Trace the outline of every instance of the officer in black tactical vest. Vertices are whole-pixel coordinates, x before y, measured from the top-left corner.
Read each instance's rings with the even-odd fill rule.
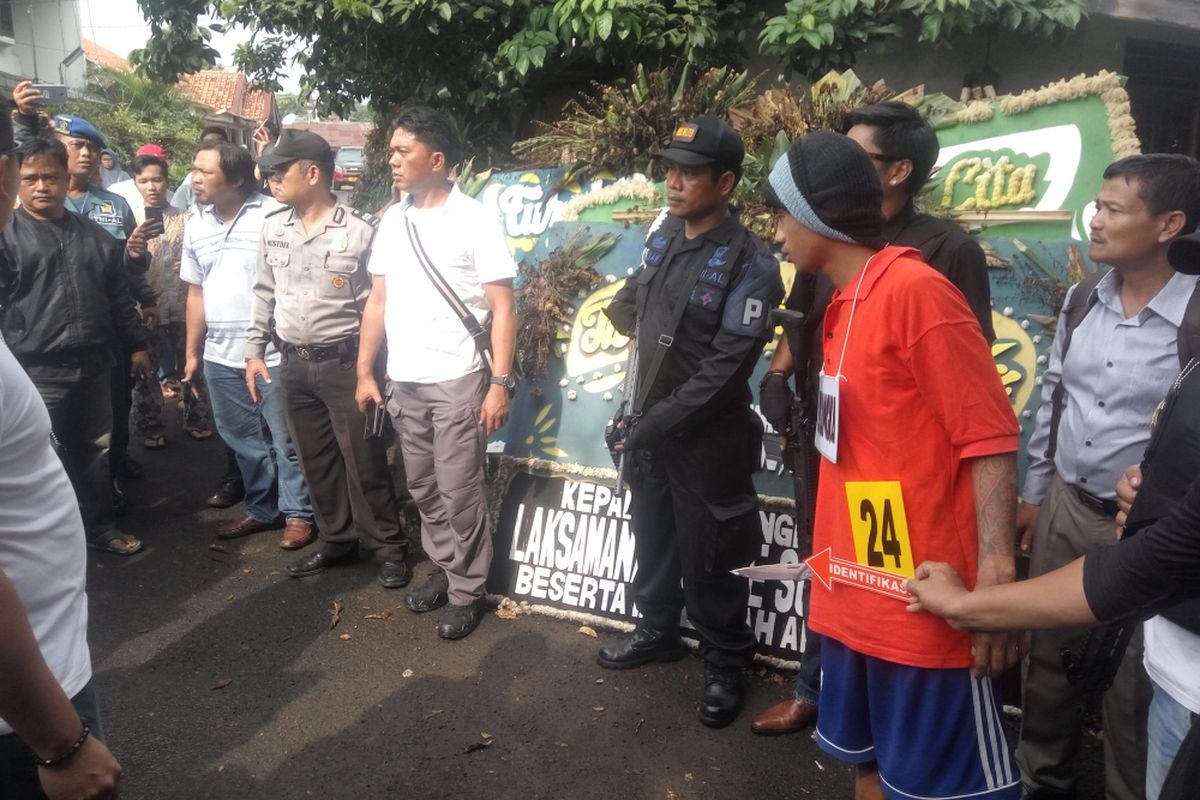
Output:
[[[683,608],[698,635],[707,670],[700,722],[713,728],[729,724],[740,712],[744,692],[741,670],[752,658],[755,640],[747,621],[748,582],[728,572],[754,560],[761,534],[753,476],[760,460],[763,427],[752,407],[748,380],[771,334],[769,312],[784,297],[778,264],[759,239],[747,230],[729,204],[741,174],[745,148],[739,135],[720,119],[702,117],[679,125],[668,148],[656,155],[669,163],[666,181],[669,211],[649,233],[641,266],[618,292],[605,311],[618,331],[635,339],[638,365],[631,411],[624,421],[625,440],[619,447],[631,456],[631,505],[638,569],[634,579],[635,601],[644,619],[630,636],[599,651],[598,663],[614,670],[681,658],[686,652],[678,631]]]
[[[378,219],[339,203],[331,192],[333,153],[326,140],[309,131],[285,130],[271,153],[258,159],[276,199],[289,206],[268,216],[262,232],[250,326],[247,332],[247,386],[253,398],[257,396],[256,377],[283,380],[286,419],[309,490],[320,541],[318,551],[287,566],[288,575],[299,578],[357,560],[360,536],[379,562],[378,581],[386,588],[398,588],[408,584],[407,541],[400,527],[382,430],[360,412],[355,399],[357,349],[362,310],[373,283],[366,267]],[[280,546],[295,550],[311,541],[311,532],[290,521]],[[282,353],[282,366],[270,377],[263,353],[272,337]]]

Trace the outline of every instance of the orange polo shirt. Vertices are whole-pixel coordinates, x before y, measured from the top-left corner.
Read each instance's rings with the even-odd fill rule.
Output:
[[[1019,429],[988,346],[962,294],[947,279],[922,262],[918,250],[888,246],[832,298],[824,320],[824,372],[834,376],[849,331],[839,390],[839,434],[837,463],[821,458],[813,553],[830,548],[832,557],[907,577],[924,560],[949,562],[971,587],[977,576],[978,541],[970,459],[1017,451]],[[904,602],[846,583],[833,582],[830,589],[814,580],[811,595],[811,628],[862,653],[913,667],[960,668],[972,665],[969,636],[929,613],[907,613]],[[849,321],[856,286],[859,294],[852,325]]]

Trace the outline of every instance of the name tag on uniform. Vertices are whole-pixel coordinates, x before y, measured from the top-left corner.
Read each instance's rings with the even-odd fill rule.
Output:
[[[822,372],[819,376],[817,409],[815,431],[815,446],[819,453],[833,463],[837,463],[838,446],[840,385],[836,376],[827,376]]]

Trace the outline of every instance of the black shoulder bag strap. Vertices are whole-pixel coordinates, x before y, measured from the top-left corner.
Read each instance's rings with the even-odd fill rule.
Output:
[[[433,264],[423,247],[419,235],[408,216],[404,213],[405,224],[410,243],[420,265],[435,288],[451,308],[470,335],[478,351],[483,358],[488,372],[494,375],[494,361],[490,331],[479,323],[473,314],[456,294]]]
[[[1078,284],[1063,312],[1064,329],[1060,333],[1063,337],[1062,364],[1064,364],[1074,331],[1081,323],[1096,302],[1095,290],[1103,275],[1099,273],[1093,273]],[[1051,415],[1048,444],[1044,456],[1049,462],[1054,460],[1057,447],[1057,437],[1065,402],[1065,387],[1060,374],[1060,380],[1053,390],[1051,397]]]

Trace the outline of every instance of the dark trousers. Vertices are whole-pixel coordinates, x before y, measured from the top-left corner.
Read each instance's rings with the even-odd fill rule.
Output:
[[[45,800],[46,796],[42,791],[33,752],[16,734],[0,735],[0,798],[7,800]],[[103,742],[104,734],[101,722],[97,697],[93,681],[89,682],[71,701],[83,722],[88,725],[92,736]]]
[[[378,561],[405,559],[408,542],[400,527],[395,493],[386,456],[386,440],[381,437],[364,438],[365,420],[355,401],[356,375],[353,362],[336,358],[318,362],[305,361],[289,353],[280,369],[285,396],[285,418],[305,477],[323,551],[333,556],[352,549],[360,539],[373,550]]]
[[[647,458],[639,458],[630,483],[637,569],[633,582],[635,600],[647,626],[665,632],[677,630],[683,608],[699,636],[702,656],[718,667],[742,667],[751,661],[756,640],[747,622],[748,580],[729,574],[729,569],[749,564],[755,556],[761,537],[756,494],[751,477],[762,430],[734,419],[687,438],[669,438]]]
[[[111,477],[115,479],[121,461],[126,457],[130,436],[130,414],[132,406],[132,380],[129,373],[130,367],[129,354],[122,351],[117,353],[117,364],[111,371],[109,384],[111,395],[111,436],[109,454]]]
[[[59,452],[78,499],[85,528],[90,539],[112,531],[113,519],[109,455],[112,420],[109,370],[105,370],[71,383],[33,379],[49,413],[52,430],[60,445]]]

